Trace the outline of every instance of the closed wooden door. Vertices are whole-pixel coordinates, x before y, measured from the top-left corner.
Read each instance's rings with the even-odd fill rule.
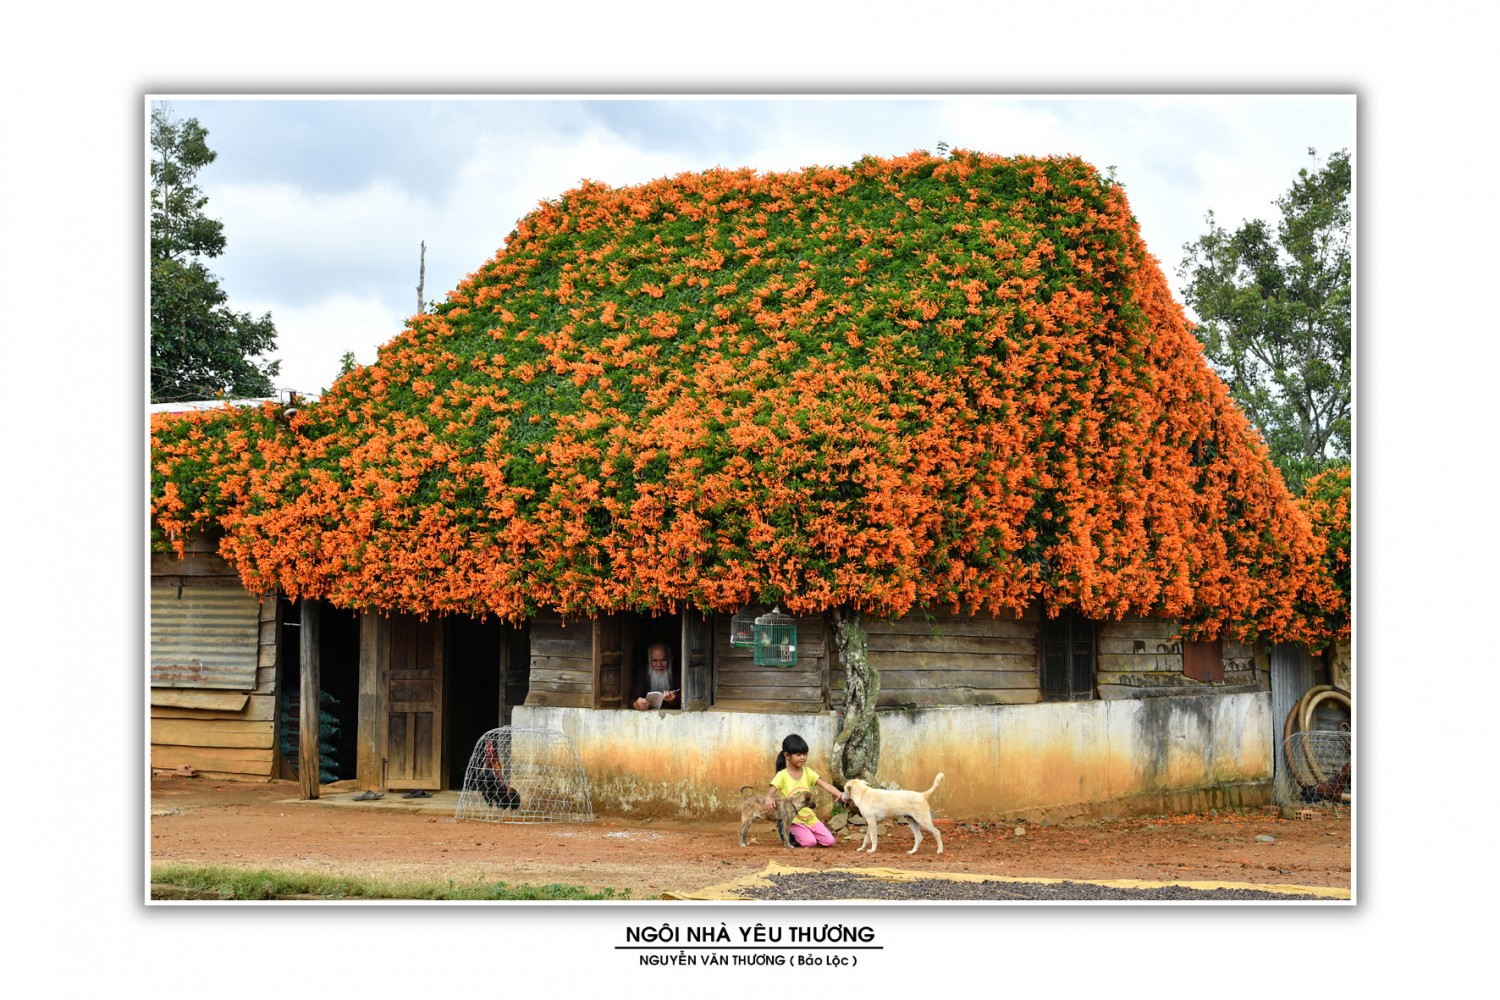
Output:
[[[622,708],[627,694],[625,689],[630,683],[629,669],[626,659],[629,646],[629,631],[624,615],[614,614],[595,619],[593,624],[594,674],[594,704],[596,708]]]
[[[711,700],[710,694],[712,689],[711,659],[712,629],[708,618],[692,608],[682,611],[681,661],[683,665],[682,704],[689,709],[701,710],[709,707]]]
[[[386,678],[386,707],[385,786],[392,789],[440,789],[443,770],[442,738],[443,662],[442,622],[438,620],[421,621],[416,616],[400,615],[391,620],[389,656]]]

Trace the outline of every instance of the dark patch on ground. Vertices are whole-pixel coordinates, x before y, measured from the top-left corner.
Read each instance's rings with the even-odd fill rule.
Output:
[[[934,879],[892,880],[841,872],[795,873],[764,876],[771,886],[745,888],[737,892],[742,898],[760,900],[860,900],[1007,901],[1160,901],[1187,902],[1218,901],[1298,901],[1329,902],[1327,898],[1309,894],[1294,894],[1246,889],[1199,889],[1183,886],[1126,888],[1071,881],[1052,883]]]

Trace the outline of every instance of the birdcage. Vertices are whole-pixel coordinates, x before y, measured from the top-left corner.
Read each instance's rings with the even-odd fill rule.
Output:
[[[506,726],[486,732],[476,744],[465,774],[455,818],[508,823],[591,822],[594,818],[587,780],[579,755],[571,740],[562,731]]]
[[[754,626],[756,618],[765,613],[765,609],[761,606],[749,606],[732,616],[729,639],[731,646],[746,648],[753,648],[755,644]]]
[[[778,607],[768,613],[757,616],[753,623],[754,661],[758,666],[791,667],[797,662],[797,631],[795,619],[780,612]]]

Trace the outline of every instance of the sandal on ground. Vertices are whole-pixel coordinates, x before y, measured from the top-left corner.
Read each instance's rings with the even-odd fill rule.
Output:
[[[377,800],[383,797],[383,793],[376,792],[368,790],[358,795],[353,797],[353,801],[366,801]]]

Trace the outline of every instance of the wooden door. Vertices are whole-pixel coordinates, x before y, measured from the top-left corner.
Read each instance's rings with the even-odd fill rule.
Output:
[[[594,707],[599,708],[622,708],[627,694],[626,688],[631,681],[626,660],[629,647],[629,634],[624,615],[614,614],[593,620],[594,688]]]
[[[412,615],[398,615],[391,619],[388,667],[386,673],[386,708],[385,787],[392,789],[417,789],[438,790],[442,787],[443,761],[442,747],[443,649],[441,620],[423,621]]]
[[[713,633],[708,617],[689,607],[682,612],[682,633],[680,661],[683,665],[682,670],[683,684],[679,696],[684,707],[695,710],[702,710],[710,707],[712,686],[711,648]]]

